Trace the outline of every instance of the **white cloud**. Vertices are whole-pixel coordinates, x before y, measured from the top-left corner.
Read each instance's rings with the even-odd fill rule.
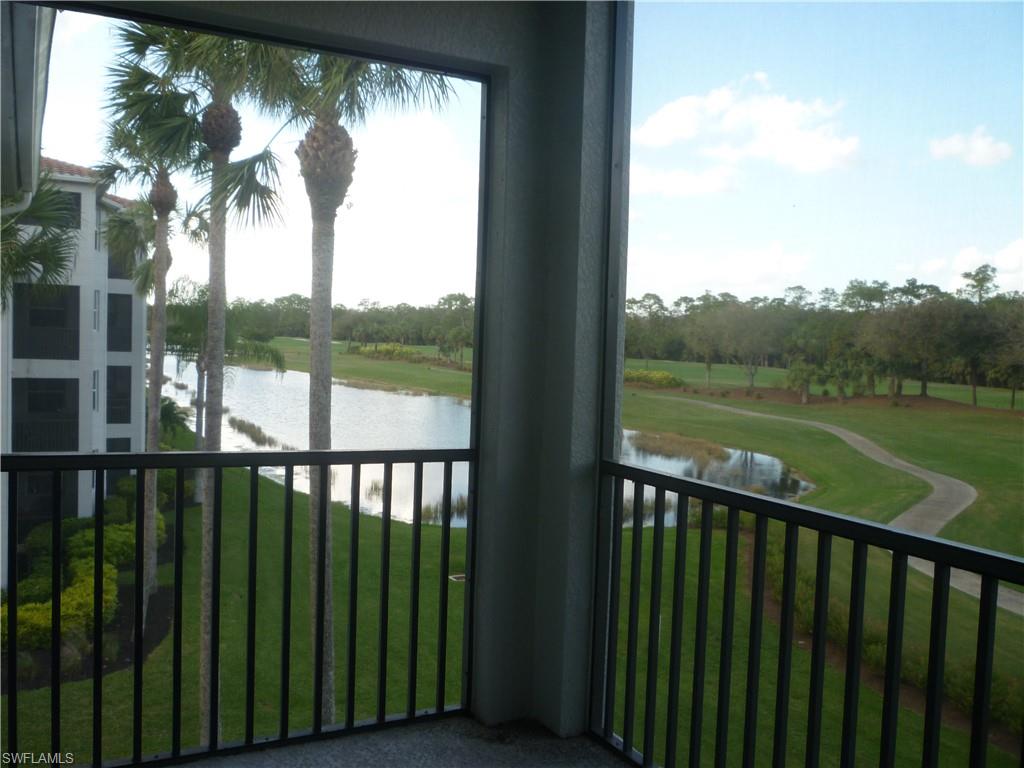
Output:
[[[970,135],[957,133],[945,138],[932,140],[929,144],[931,155],[937,159],[953,158],[960,159],[970,166],[988,166],[998,164],[1008,159],[1012,154],[1012,148],[1008,143],[997,140],[989,134],[985,126],[977,126]]]
[[[997,269],[996,281],[1001,291],[1024,291],[1024,238],[1018,238],[1000,249],[988,252],[976,246],[965,247],[948,259],[936,259],[923,263],[922,268],[934,263],[938,267],[931,274],[937,275],[945,290],[953,292],[965,286],[966,281],[960,276],[964,273],[973,271],[984,264],[990,264]]]
[[[827,103],[820,99],[806,101],[768,92],[769,86],[768,76],[763,72],[756,72],[735,83],[714,89],[703,95],[688,95],[664,105],[642,123],[632,136],[639,146],[658,148],[691,141],[703,141],[699,153],[733,165],[748,157],[765,160],[801,173],[817,173],[841,166],[855,154],[859,147],[859,137],[843,134],[837,118],[844,106],[842,102]]]
[[[805,254],[792,252],[779,242],[773,242],[765,246],[724,248],[677,248],[661,245],[654,248],[631,244],[627,296],[639,296],[646,292],[655,292],[668,302],[684,295],[697,296],[708,290],[714,293],[728,292],[744,298],[756,295],[781,296],[785,287],[805,280],[810,258]]]
[[[62,11],[57,14],[54,26],[53,45],[58,46],[65,45],[86,34],[98,24],[107,23],[103,16],[73,12]]]
[[[657,195],[673,198],[715,195],[722,192],[733,186],[736,175],[735,167],[722,165],[699,171],[653,169],[641,164],[634,164],[630,170],[630,195]]]

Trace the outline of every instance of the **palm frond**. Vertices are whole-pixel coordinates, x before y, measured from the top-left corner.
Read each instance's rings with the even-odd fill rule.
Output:
[[[197,245],[207,245],[209,238],[209,208],[201,203],[190,206],[186,205],[181,224],[181,229],[190,243]]]
[[[255,363],[272,365],[277,372],[283,373],[287,370],[285,357],[280,349],[268,343],[239,338],[234,340],[230,347],[226,351],[226,355],[232,363]]]
[[[132,274],[138,292],[146,294],[152,289],[152,268],[141,266],[150,262],[148,257],[155,240],[155,215],[151,206],[146,200],[138,200],[131,205],[118,211],[107,218],[103,231],[103,236],[109,250],[110,258]]]
[[[51,182],[47,176],[43,176],[33,197],[24,209],[0,217],[0,305],[6,308],[16,282],[28,282],[46,286],[65,283],[68,279],[77,247],[78,233],[69,224],[73,212],[69,198]]]
[[[212,199],[222,198],[226,202],[228,210],[232,211],[237,221],[248,225],[273,224],[280,221],[280,200],[276,188],[279,182],[278,159],[271,149],[267,148],[255,155],[229,163],[218,184],[218,188],[211,190]]]

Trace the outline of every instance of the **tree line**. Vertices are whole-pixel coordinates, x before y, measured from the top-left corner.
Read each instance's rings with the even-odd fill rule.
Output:
[[[900,286],[878,281],[852,280],[842,292],[826,288],[816,298],[800,284],[786,289],[782,297],[755,297],[743,302],[730,293],[683,296],[668,305],[657,294],[649,293],[626,301],[626,355],[633,358],[700,362],[705,368],[705,386],[709,386],[713,365],[727,362],[741,366],[752,388],[759,368],[769,366],[787,369],[787,385],[807,401],[812,383],[832,387],[837,398],[875,392],[877,385],[885,381],[890,397],[900,396],[906,379],[920,381],[922,396],[927,396],[929,382],[966,383],[972,386],[972,404],[977,405],[977,385],[1010,387],[1013,408],[1017,390],[1024,382],[1024,296],[1020,291],[998,292],[996,268],[986,264],[962,275],[967,285],[954,295],[912,278]]]
[[[364,300],[352,308],[337,304],[333,306],[331,335],[334,340],[363,345],[391,344],[436,346],[440,355],[453,359],[462,355],[465,348],[472,346],[474,322],[474,299],[462,293],[452,293],[444,296],[432,305],[415,306],[405,303],[382,305],[378,302]],[[237,299],[228,306],[228,316],[243,337],[264,343],[277,336],[301,338],[310,338],[310,298],[297,294],[291,294],[270,301]]]

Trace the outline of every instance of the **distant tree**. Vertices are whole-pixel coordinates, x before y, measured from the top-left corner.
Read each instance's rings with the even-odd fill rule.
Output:
[[[996,268],[988,264],[983,264],[974,270],[961,273],[961,277],[967,281],[967,286],[957,293],[963,297],[971,299],[980,305],[999,289],[995,281],[997,272]]]
[[[955,363],[966,373],[972,392],[972,406],[977,407],[977,389],[980,374],[987,359],[989,359],[999,337],[999,329],[995,321],[995,317],[982,306],[966,299],[959,299],[951,307],[950,340]]]

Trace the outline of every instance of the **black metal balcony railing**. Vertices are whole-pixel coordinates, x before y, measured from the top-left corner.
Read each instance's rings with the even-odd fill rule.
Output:
[[[225,754],[353,732],[401,721],[463,712],[469,697],[470,663],[467,642],[462,645],[460,704],[447,704],[450,561],[452,554],[452,464],[469,463],[471,472],[476,453],[470,449],[441,450],[252,452],[248,453],[21,454],[3,455],[1,469],[8,477],[7,552],[7,641],[4,649],[6,681],[5,754],[21,749],[18,684],[18,481],[26,472],[51,472],[54,504],[51,520],[52,583],[49,674],[50,722],[49,750],[58,755],[67,749],[61,733],[61,635],[62,523],[60,506],[62,471],[96,471],[92,638],[92,765],[100,766],[110,761],[104,750],[104,632],[103,595],[105,470],[136,470],[134,529],[139,534],[144,508],[144,477],[147,470],[174,471],[172,667],[170,752],[143,752],[143,690],[144,638],[142,589],[134,589],[132,671],[131,756],[126,764],[176,763],[206,754]],[[209,741],[204,745],[183,744],[182,701],[182,642],[186,470],[210,469],[213,480],[213,545],[210,630],[210,679],[220,680],[221,555],[225,469],[249,470],[248,531],[245,642],[244,740],[222,744],[218,737],[221,709],[217,685],[210,686]],[[315,618],[316,635],[312,681],[312,729],[297,730],[290,720],[293,573],[294,477],[296,467],[319,467],[320,489]],[[322,722],[325,606],[325,551],[329,470],[332,466],[350,468],[347,634],[344,719],[335,724]],[[361,468],[383,464],[383,509],[380,527],[376,717],[365,721],[356,719],[357,646]],[[402,464],[414,466],[408,630],[408,694],[398,715],[387,708],[388,644],[393,468]],[[422,708],[423,696],[417,697],[417,660],[420,642],[420,565],[423,518],[423,476],[425,464],[443,467],[437,618],[436,688],[429,708]],[[282,517],[283,564],[280,626],[257,628],[256,599],[259,468],[284,467],[284,500]],[[275,735],[255,733],[256,638],[279,631],[281,647],[279,727]],[[462,637],[469,629],[471,599],[472,483],[471,479],[466,538]],[[134,585],[143,583],[144,536],[135,534]]]
[[[681,759],[690,766],[711,764],[710,755],[702,756],[705,717],[713,726],[713,764],[725,766],[731,733],[734,739],[732,762],[742,752],[742,766],[767,764],[767,749],[757,750],[758,724],[769,521],[778,521],[783,530],[778,657],[772,730],[771,765],[782,766],[794,757],[787,752],[797,576],[797,547],[800,528],[816,532],[817,543],[804,763],[809,766],[835,762],[844,767],[855,765],[869,547],[891,554],[891,562],[878,766],[895,764],[909,559],[917,558],[934,564],[921,763],[925,767],[938,765],[943,703],[951,568],[980,574],[981,582],[970,719],[969,765],[985,766],[989,747],[998,583],[1024,584],[1024,560],[798,504],[776,500],[707,483],[675,477],[604,460],[592,672],[591,730],[637,764],[673,766]],[[822,757],[823,702],[833,538],[853,543],[839,753]],[[733,681],[740,512],[753,515],[748,652],[745,682]],[[708,636],[713,524],[726,527],[718,667],[709,664]],[[684,637],[684,603],[687,553],[686,532],[690,500],[699,500],[699,539],[695,615],[692,647]],[[681,656],[692,653],[692,700],[689,704],[689,745],[679,745]],[[675,495],[677,520],[672,557],[671,597],[662,594],[667,494]],[[647,624],[646,681],[637,681],[642,585],[650,611]],[[704,713],[706,679],[717,672],[717,712]],[[628,599],[623,682],[620,628],[624,598]],[[668,650],[661,648],[661,614],[672,615]],[[729,715],[734,684],[743,697],[742,718]],[[632,520],[624,519],[624,494],[627,483],[633,486]],[[630,574],[622,573],[624,537],[630,536]],[[644,489],[653,489],[653,514],[645,531],[644,518],[650,505]],[[645,536],[651,535],[649,555],[644,555]],[[668,657],[667,685],[663,676],[666,652]],[[642,717],[642,733],[635,732]]]

